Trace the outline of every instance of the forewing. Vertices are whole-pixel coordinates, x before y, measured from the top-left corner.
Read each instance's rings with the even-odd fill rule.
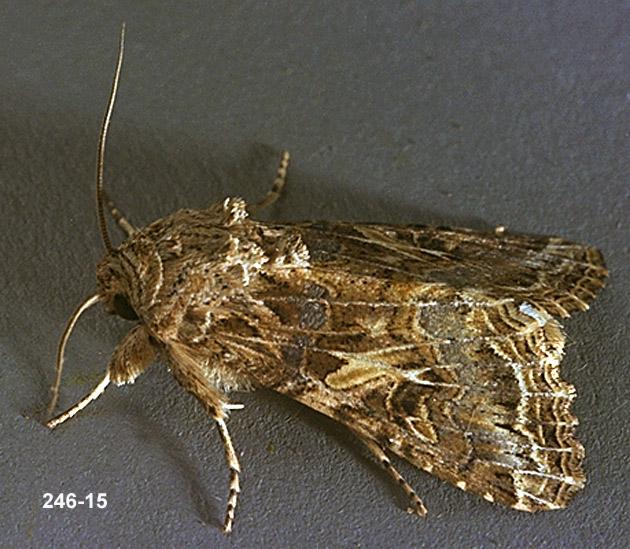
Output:
[[[586,309],[588,303],[603,285],[607,272],[600,252],[594,248],[551,237],[483,233],[465,229],[438,228],[421,226],[396,226],[365,224],[335,223],[331,224],[308,224],[283,227],[285,231],[298,233],[308,248],[313,267],[319,269],[338,270],[359,276],[375,277],[383,280],[402,281],[423,285],[442,285],[455,290],[463,289],[472,296],[525,300],[536,303],[552,315],[566,317],[573,311]]]
[[[308,251],[309,265],[298,268],[284,261],[271,262],[248,296],[233,300],[213,324],[212,337],[240,361],[256,383],[282,392],[337,420],[424,469],[464,489],[509,506],[530,511],[563,507],[583,484],[582,447],[573,435],[577,421],[569,408],[575,389],[559,377],[564,340],[561,328],[549,313],[561,315],[583,308],[603,282],[606,272],[597,250],[555,239],[484,235],[467,231],[338,224],[331,226],[301,225],[269,228],[269,238],[282,232],[294,250],[301,245]]]

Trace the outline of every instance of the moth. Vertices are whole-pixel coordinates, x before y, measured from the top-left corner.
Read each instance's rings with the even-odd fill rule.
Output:
[[[213,419],[221,437],[230,473],[229,493],[223,530],[231,531],[240,487],[240,466],[226,423],[229,412],[240,407],[229,399],[230,393],[263,387],[282,393],[342,423],[359,438],[407,494],[411,513],[427,514],[422,501],[389,460],[393,454],[446,481],[498,504],[529,512],[563,508],[584,485],[583,448],[574,433],[577,420],[569,408],[576,390],[559,376],[565,338],[559,319],[586,308],[608,276],[601,253],[596,249],[554,237],[512,235],[501,230],[488,234],[466,229],[347,223],[264,224],[249,217],[251,212],[276,200],[285,183],[289,154],[283,153],[273,187],[261,202],[251,207],[239,198],[229,198],[200,210],[183,209],[138,230],[105,195],[103,183],[105,144],[120,75],[124,46],[123,26],[112,89],[99,140],[96,185],[98,219],[106,251],[96,270],[97,291],[73,313],[60,341],[49,412],[52,417],[57,404],[66,343],[79,316],[89,307],[101,302],[107,311],[136,323],[115,349],[101,382],[79,402],[46,423],[52,430],[98,398],[109,386],[133,383],[157,358],[166,363],[179,384],[198,399]],[[105,217],[105,203],[127,238],[117,247],[112,246]]]

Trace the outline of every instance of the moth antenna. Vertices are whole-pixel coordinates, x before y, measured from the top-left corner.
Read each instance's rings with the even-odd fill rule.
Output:
[[[78,306],[70,318],[63,333],[59,343],[56,359],[56,373],[54,382],[51,388],[51,400],[48,409],[48,417],[51,417],[57,404],[63,366],[63,361],[65,352],[65,348],[70,335],[76,323],[83,312],[101,300],[102,296],[95,294],[88,298]]]
[[[104,163],[105,149],[107,134],[115,102],[122,65],[124,50],[125,28],[125,23],[122,23],[119,45],[118,58],[107,108],[102,122],[97,155],[96,184],[97,211],[99,226],[103,242],[108,252],[111,252],[113,249],[107,228],[104,209],[104,198],[103,185]]]

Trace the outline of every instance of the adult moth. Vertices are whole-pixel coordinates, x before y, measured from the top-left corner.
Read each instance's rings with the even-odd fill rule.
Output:
[[[167,363],[176,380],[202,403],[218,426],[230,471],[230,486],[224,529],[231,531],[239,489],[239,463],[226,424],[230,392],[265,387],[281,392],[346,425],[368,448],[409,496],[411,512],[426,515],[424,504],[391,463],[387,453],[396,454],[420,468],[488,500],[528,512],[563,508],[585,483],[581,464],[585,450],[573,435],[577,421],[569,408],[576,391],[559,374],[565,337],[558,318],[586,308],[608,275],[601,255],[596,249],[553,237],[539,237],[415,226],[338,223],[266,224],[251,219],[251,208],[240,198],[228,198],[203,210],[182,210],[137,230],[105,196],[103,188],[103,166],[106,138],[119,80],[125,42],[122,30],[116,71],[99,141],[97,169],[97,212],[106,252],[97,269],[97,292],[75,310],[61,338],[49,412],[52,416],[57,403],[65,345],[78,318],[84,310],[100,301],[108,312],[137,322],[115,349],[102,381],[82,400],[46,424],[55,429],[102,394],[109,385],[132,383],[158,357]],[[284,152],[273,188],[256,207],[273,203],[284,185],[289,157]],[[127,238],[114,248],[106,226],[105,202]]]

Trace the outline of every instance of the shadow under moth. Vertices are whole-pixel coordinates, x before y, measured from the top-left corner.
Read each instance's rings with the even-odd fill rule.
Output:
[[[285,182],[289,154],[284,152],[273,188],[259,204],[248,206],[241,198],[230,198],[201,210],[183,209],[138,230],[104,195],[103,166],[106,137],[122,65],[124,34],[123,26],[115,75],[99,141],[97,172],[98,218],[106,252],[97,267],[97,292],[75,310],[60,341],[49,415],[56,409],[66,342],[81,312],[100,301],[108,312],[137,322],[116,348],[101,382],[78,403],[46,423],[52,430],[100,396],[108,386],[131,383],[157,359],[166,363],[179,384],[199,400],[218,426],[231,475],[224,530],[231,531],[238,494],[240,467],[226,424],[228,412],[241,406],[229,402],[228,393],[263,387],[282,393],[342,423],[360,439],[408,495],[411,513],[427,514],[421,500],[387,457],[394,453],[427,472],[493,502],[530,512],[563,508],[584,485],[583,448],[573,434],[578,421],[569,408],[576,390],[559,376],[565,336],[558,319],[587,308],[608,275],[598,250],[554,237],[512,235],[500,230],[487,234],[470,230],[376,224],[330,223],[267,224],[253,220],[248,213],[276,200]],[[105,220],[105,204],[127,237],[118,247],[112,246]]]

